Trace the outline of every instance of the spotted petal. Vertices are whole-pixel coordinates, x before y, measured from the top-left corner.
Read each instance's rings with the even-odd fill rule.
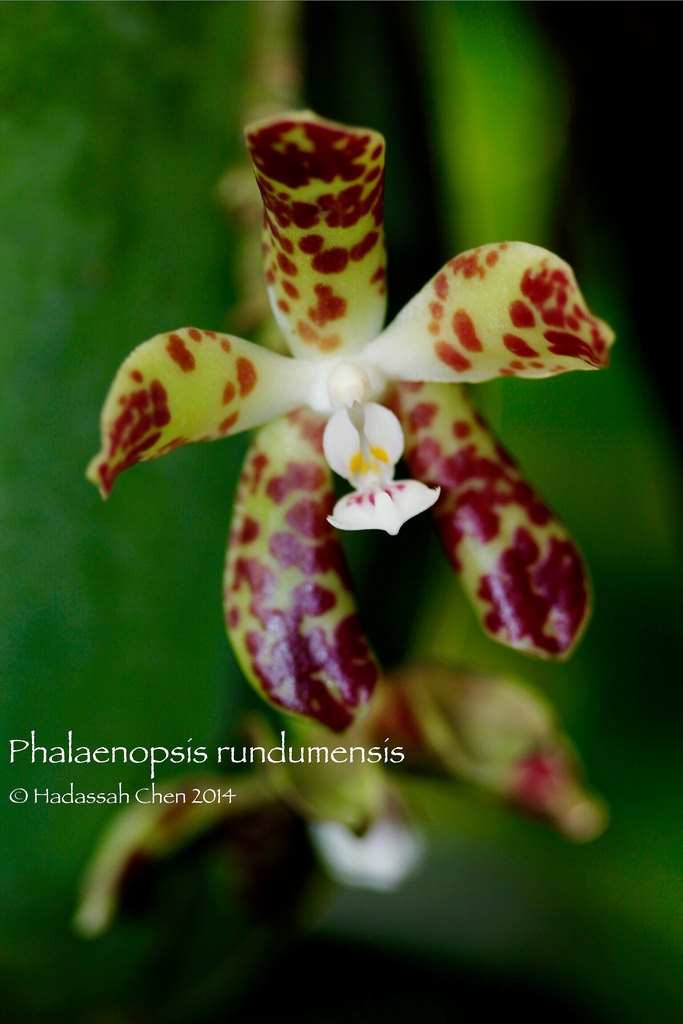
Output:
[[[450,261],[401,311],[393,323],[364,350],[364,358],[394,378],[411,381],[480,381],[502,376],[543,377],[574,369],[594,369],[607,366],[614,335],[610,327],[589,312],[570,267],[558,257],[540,247],[514,242],[481,246]]]
[[[462,388],[436,384],[403,384],[398,387],[394,403],[406,435],[405,457],[413,475],[428,484],[441,486],[441,496],[433,512],[442,543],[486,631],[496,640],[521,651],[543,657],[566,657],[571,653],[585,627],[590,610],[590,585],[582,559],[567,531],[532,490],[473,409]]]
[[[171,333],[158,335],[136,348],[121,365],[106,399],[101,418],[102,450],[89,464],[87,476],[108,497],[117,474],[137,462],[158,457],[186,443],[220,438],[257,425],[301,405],[311,387],[312,367],[307,363],[276,355],[254,344],[232,336],[191,328],[183,328]]]
[[[345,730],[370,698],[380,671],[364,636],[351,590],[351,583],[341,545],[327,521],[333,502],[331,475],[322,451],[324,420],[314,414],[300,410],[259,430],[249,450],[237,493],[225,575],[224,598],[228,633],[243,670],[258,692],[279,710],[313,719],[335,731]]]
[[[266,280],[272,308],[294,355],[312,358],[358,350],[381,330],[385,313],[385,251],[383,233],[384,138],[375,131],[353,128],[322,119],[308,110],[254,123],[246,127],[247,142],[264,206],[264,251]]]

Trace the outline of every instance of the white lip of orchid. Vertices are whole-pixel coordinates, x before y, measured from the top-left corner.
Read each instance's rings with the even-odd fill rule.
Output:
[[[403,433],[397,417],[388,409],[373,400],[385,390],[387,378],[380,370],[363,360],[339,357],[322,361],[317,365],[309,395],[309,404],[314,410],[329,416],[323,439],[324,454],[331,468],[350,482],[355,489],[337,502],[328,521],[337,528],[346,530],[379,529],[395,535],[406,520],[431,507],[438,498],[440,491],[413,480],[393,481],[394,469],[403,452]]]

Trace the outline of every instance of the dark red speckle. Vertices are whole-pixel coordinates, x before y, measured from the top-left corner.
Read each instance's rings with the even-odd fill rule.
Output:
[[[512,353],[521,357],[527,358],[531,358],[539,355],[539,353],[525,342],[522,338],[513,334],[507,333],[503,335],[503,342],[506,348]]]
[[[457,372],[463,372],[471,367],[470,361],[460,353],[450,344],[442,340],[437,342],[434,347],[437,358]]]
[[[420,402],[410,411],[408,419],[411,430],[415,431],[420,428],[424,428],[429,427],[437,411],[437,406],[433,403]]]
[[[532,309],[526,304],[520,300],[515,300],[510,304],[509,311],[510,319],[513,325],[518,328],[529,328],[535,326],[535,317]]]
[[[441,273],[434,279],[434,289],[438,297],[443,300],[447,299],[449,291],[448,281],[445,274]]]
[[[239,390],[241,396],[243,397],[249,394],[253,389],[257,382],[257,375],[256,370],[252,362],[248,359],[244,357],[239,357],[236,364]]]
[[[464,309],[459,309],[454,314],[452,323],[454,331],[460,343],[467,351],[474,352],[481,352],[483,348],[482,344],[476,333],[472,319]]]
[[[238,536],[238,542],[242,544],[250,543],[258,537],[260,531],[260,527],[258,522],[252,518],[247,516],[245,518]]]
[[[166,347],[166,349],[171,358],[180,368],[184,372],[190,372],[194,370],[196,363],[194,355],[189,351],[180,335],[174,333],[170,335]]]
[[[280,252],[277,257],[277,261],[280,268],[284,273],[292,276],[296,276],[298,272],[298,269],[295,263],[287,256],[284,253]]]
[[[379,233],[376,231],[371,231],[366,234],[361,241],[352,247],[350,251],[350,256],[352,260],[359,261],[373,249],[379,238]]]
[[[301,251],[307,254],[313,254],[317,253],[323,248],[324,240],[322,236],[318,234],[313,234],[301,238],[299,242],[299,247]]]
[[[312,148],[300,148],[294,141],[282,141],[295,127],[297,122],[285,121],[267,126],[251,134],[247,141],[255,167],[266,177],[291,189],[296,190],[314,180],[330,183],[337,177],[345,181],[351,181],[362,176],[366,169],[362,160],[367,148],[367,138],[336,128],[314,123],[305,124],[303,131]]]
[[[551,538],[543,561],[538,546],[527,529],[517,528],[512,545],[501,556],[495,573],[482,577],[477,596],[493,605],[485,620],[487,627],[494,633],[503,632],[512,642],[530,640],[536,649],[551,655],[561,654],[571,646],[585,614],[587,603],[586,581],[580,559],[571,542]]]
[[[323,250],[313,257],[312,264],[313,269],[320,273],[325,274],[341,273],[345,270],[349,260],[349,256],[348,251],[344,248],[338,247],[327,250]]]
[[[322,327],[329,322],[340,318],[345,315],[347,307],[347,300],[340,296],[335,295],[331,286],[318,283],[314,287],[314,291],[317,297],[317,306],[308,309],[308,316],[317,326]]]

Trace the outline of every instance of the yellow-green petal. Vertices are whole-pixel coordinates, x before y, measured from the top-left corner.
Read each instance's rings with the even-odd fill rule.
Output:
[[[485,630],[498,641],[517,650],[542,657],[568,657],[581,637],[591,609],[591,587],[580,553],[567,531],[524,479],[508,454],[504,451],[472,407],[463,388],[440,384],[401,384],[391,399],[404,428],[406,441],[405,456],[413,476],[427,484],[441,487],[440,497],[432,511],[442,543]]]
[[[385,251],[383,230],[384,138],[375,131],[344,126],[321,118],[310,111],[288,113],[246,126],[246,138],[264,205],[264,268],[271,306],[294,355],[315,358],[358,350],[381,330],[385,314]]]
[[[257,691],[279,710],[314,720],[337,732],[346,729],[369,700],[379,675],[378,666],[366,640],[356,608],[342,546],[326,518],[334,506],[331,474],[322,451],[323,418],[307,411],[301,409],[259,430],[247,455],[236,498],[225,573],[224,600],[228,633],[243,671]]]
[[[557,256],[537,246],[518,242],[484,245],[454,258],[408,303],[393,322],[366,349],[363,357],[395,379],[413,381],[452,381],[477,382],[501,376],[544,377],[575,369],[595,369],[607,366],[614,334],[608,325],[591,314],[576,283],[572,269]]]
[[[101,419],[102,450],[89,464],[87,476],[107,498],[118,474],[133,464],[158,457],[182,445],[196,441],[217,439],[260,424],[301,405],[310,390],[312,370],[310,365],[277,355],[240,338],[195,328],[182,328],[176,331],[158,335],[137,347],[121,365],[105,401]]]

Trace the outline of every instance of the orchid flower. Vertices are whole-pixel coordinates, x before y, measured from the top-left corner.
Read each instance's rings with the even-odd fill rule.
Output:
[[[589,603],[587,576],[570,537],[521,477],[472,410],[459,384],[503,376],[544,377],[571,370],[605,367],[614,333],[588,311],[569,266],[550,252],[522,242],[483,245],[448,262],[383,331],[386,300],[383,216],[384,138],[375,131],[345,127],[306,111],[284,114],[246,127],[247,143],[264,207],[263,265],[272,309],[294,359],[230,335],[191,327],[160,334],[136,348],[120,367],[102,411],[102,450],[88,467],[88,476],[107,498],[118,473],[137,462],[155,458],[189,442],[218,439],[263,424],[249,450],[236,499],[225,580],[227,626],[242,668],[260,692],[280,709],[316,719],[337,731],[346,728],[372,691],[379,673],[356,616],[341,545],[333,530],[382,529],[394,535],[405,521],[433,506],[443,543],[487,631],[499,641],[543,657],[569,654],[586,621]],[[353,491],[333,504],[330,468],[351,483]],[[404,451],[414,479],[394,480],[395,468]]]

